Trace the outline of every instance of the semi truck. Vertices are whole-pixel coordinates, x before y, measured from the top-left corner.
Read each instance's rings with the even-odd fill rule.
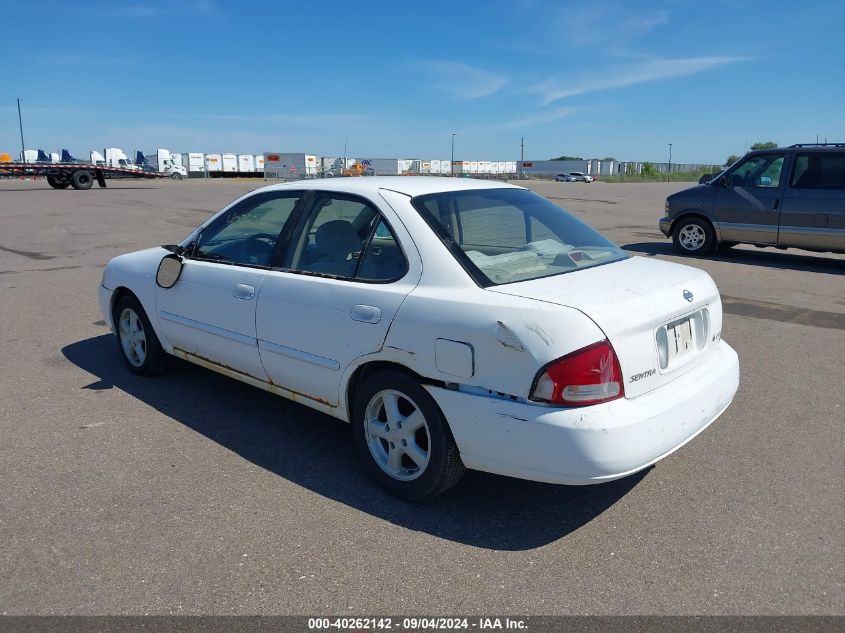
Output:
[[[159,148],[154,151],[145,155],[138,151],[138,159],[145,158],[147,163],[151,168],[172,178],[180,180],[187,177],[187,170],[182,164],[181,155],[171,153],[168,149]]]

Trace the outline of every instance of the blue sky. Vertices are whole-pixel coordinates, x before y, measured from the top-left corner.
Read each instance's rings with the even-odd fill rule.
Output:
[[[340,156],[348,138],[348,156],[449,158],[451,134],[455,132],[456,159],[517,160],[521,136],[525,138],[526,159],[544,159],[563,154],[665,162],[670,141],[675,162],[720,162],[756,140],[772,140],[784,144],[825,138],[845,142],[845,4],[839,0],[809,2],[751,1],[552,2],[539,0],[344,2],[267,2],[204,0],[77,2],[5,2],[0,19],[0,151],[18,152],[20,147],[15,97],[22,99],[27,148],[70,148],[78,157],[104,147],[213,152],[297,151]]]

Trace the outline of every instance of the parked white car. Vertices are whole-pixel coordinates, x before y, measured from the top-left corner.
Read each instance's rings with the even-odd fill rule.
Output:
[[[582,172],[569,172],[570,182],[575,182],[582,181],[580,182],[590,183],[595,180],[593,176],[586,174]]]
[[[433,496],[456,484],[466,468],[564,485],[600,483],[638,472],[678,449],[712,423],[733,400],[739,377],[737,354],[721,339],[722,309],[718,290],[705,271],[668,262],[630,256],[550,201],[518,186],[468,179],[373,177],[294,182],[262,188],[238,199],[201,225],[178,245],[153,248],[116,257],[106,266],[99,292],[100,307],[129,369],[144,376],[161,372],[170,354],[283,396],[352,423],[355,443],[368,471],[394,494],[415,500]]]

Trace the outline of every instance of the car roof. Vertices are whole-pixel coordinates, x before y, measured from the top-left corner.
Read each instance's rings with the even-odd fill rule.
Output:
[[[312,189],[330,191],[339,191],[358,194],[375,193],[382,189],[394,191],[411,197],[428,194],[479,189],[506,188],[524,189],[518,186],[501,181],[464,178],[429,176],[361,176],[357,177],[340,177],[292,181],[263,187],[259,191],[294,189]]]

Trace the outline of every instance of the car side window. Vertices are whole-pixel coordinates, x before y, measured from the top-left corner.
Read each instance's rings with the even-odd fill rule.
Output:
[[[311,210],[302,217],[291,241],[290,259],[285,268],[301,272],[328,275],[334,277],[375,282],[393,281],[403,276],[407,270],[407,262],[394,234],[375,207],[360,197],[323,193],[315,197]]]
[[[287,267],[293,270],[350,278],[354,276],[361,254],[373,229],[378,213],[370,204],[358,198],[336,194],[318,194],[315,198],[311,211],[302,217],[292,240],[291,259]]]
[[[246,198],[220,216],[200,233],[192,258],[233,264],[264,267],[269,266],[278,237],[300,199],[303,192],[263,192]]]
[[[790,182],[791,187],[802,189],[845,189],[845,153],[823,152],[797,154],[795,164]]]
[[[380,220],[376,227],[364,252],[355,278],[364,281],[378,281],[383,282],[397,280],[404,276],[408,269],[407,262],[397,240],[384,220]]]
[[[785,154],[764,154],[753,156],[743,161],[730,173],[729,182],[730,186],[736,186],[762,188],[779,188],[780,180],[784,162]]]

